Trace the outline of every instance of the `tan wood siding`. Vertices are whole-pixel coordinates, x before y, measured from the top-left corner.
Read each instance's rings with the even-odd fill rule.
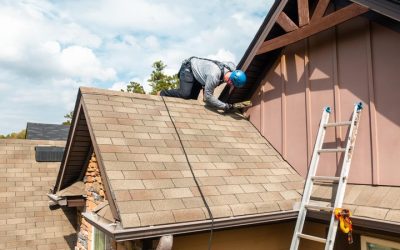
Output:
[[[283,250],[289,250],[294,228],[294,222],[289,222],[287,223],[283,223],[268,225],[218,231],[214,232],[212,242],[212,249],[224,250],[237,249],[266,250],[264,249]],[[173,250],[184,250],[188,249],[193,250],[198,250],[207,249],[209,237],[209,233],[201,233],[192,235],[174,237]],[[317,235],[321,237],[325,237],[326,226],[321,224],[313,223],[308,222],[305,228],[305,232],[309,234]],[[299,250],[317,250],[321,249],[321,244],[305,240],[301,242]]]

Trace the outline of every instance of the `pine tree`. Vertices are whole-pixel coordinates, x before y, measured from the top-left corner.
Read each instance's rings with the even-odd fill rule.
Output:
[[[174,89],[178,87],[179,83],[178,73],[172,76],[168,76],[163,72],[167,65],[166,65],[160,60],[155,62],[152,64],[153,70],[148,81],[149,82],[152,89],[151,94],[154,95],[158,93],[159,91],[169,89]]]
[[[68,119],[61,124],[63,125],[71,125],[73,115],[73,111],[70,111],[70,112],[64,115],[64,118]]]
[[[145,94],[145,92],[143,86],[139,83],[132,81],[127,85],[127,92],[143,94]],[[125,90],[121,89],[122,92],[125,92],[123,91]]]

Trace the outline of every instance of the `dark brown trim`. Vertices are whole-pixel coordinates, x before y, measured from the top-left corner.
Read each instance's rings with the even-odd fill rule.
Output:
[[[335,26],[346,21],[362,14],[368,11],[369,9],[363,6],[353,3],[328,15],[317,21],[315,21],[305,26],[294,31],[272,39],[264,42],[260,47],[257,53],[257,55],[263,54],[276,49],[283,47],[301,40],[325,30]]]
[[[79,121],[81,109],[81,92],[79,89],[78,93],[73,116],[72,123],[70,128],[66,146],[65,149],[63,157],[58,174],[55,185],[52,191],[53,195],[54,194],[61,190],[60,189],[61,187],[61,183],[63,179],[66,168],[68,158],[70,150],[72,146],[72,139],[74,136],[76,127]]]
[[[52,194],[47,194],[47,195],[50,200],[49,205],[51,206],[55,205],[71,207],[81,207],[85,206],[86,202],[86,198],[85,200],[84,196],[79,195],[77,196],[59,196]]]
[[[102,158],[98,145],[97,145],[95,137],[88,112],[86,105],[84,101],[82,101],[82,105],[83,111],[85,115],[87,125],[91,139],[93,150],[96,156],[97,163],[101,174],[101,177],[106,193],[105,193],[110,206],[111,211],[115,220],[120,220],[119,214],[115,202],[114,196],[112,192],[106,172],[102,162]]]
[[[176,235],[196,232],[209,231],[211,226],[211,220],[207,220],[183,223],[178,223],[165,225],[141,227],[129,229],[124,229],[119,226],[121,225],[111,225],[110,222],[100,217],[93,213],[82,213],[86,220],[91,224],[108,235],[112,237],[117,241],[121,241],[159,237],[168,234]],[[292,221],[296,219],[298,212],[296,211],[287,211],[283,212],[276,212],[267,214],[243,216],[230,218],[214,219],[214,229],[223,229],[262,224],[270,224],[280,222]]]
[[[67,198],[67,207],[81,207],[85,206],[86,202],[86,200],[82,197],[80,198]]]
[[[380,14],[384,16],[386,16],[393,19],[393,20],[400,21],[400,12],[399,1],[397,0],[350,0],[350,1],[363,5]]]
[[[88,155],[86,156],[85,165],[84,163],[83,168],[80,175],[77,180],[78,181],[82,181],[86,173],[86,171],[88,167],[88,165],[91,159],[93,152],[93,147],[91,144],[90,147]]]
[[[284,7],[285,7],[288,0],[283,0],[279,1],[275,1],[275,3],[273,7],[272,7],[265,20],[265,25],[260,33],[257,37],[257,40],[254,41],[254,46],[252,41],[252,43],[249,47],[248,51],[246,51],[245,56],[245,60],[240,62],[238,66],[238,68],[242,69],[244,72],[248,68],[260,47],[270,32],[275,23],[279,13],[281,13]]]

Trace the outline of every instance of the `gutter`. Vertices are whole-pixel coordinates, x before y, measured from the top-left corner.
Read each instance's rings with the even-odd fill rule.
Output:
[[[113,238],[118,242],[132,240],[160,237],[167,235],[175,235],[199,232],[209,231],[212,224],[211,220],[196,221],[163,225],[129,228],[124,229],[119,222],[113,223],[91,212],[85,212],[81,214],[89,223]],[[214,220],[214,229],[226,229],[247,226],[265,224],[271,224],[281,222],[295,221],[298,216],[298,210],[290,210],[292,211],[277,212],[265,214],[249,215],[236,217],[222,218]],[[370,231],[379,231],[392,234],[397,236],[400,235],[400,223],[378,220],[370,218],[356,216],[352,216],[353,226]],[[313,219],[323,223],[329,223],[331,217],[328,213],[313,211],[309,211],[307,219]]]
[[[116,224],[102,218],[91,212],[85,212],[81,214],[89,223],[117,241],[117,242],[131,240],[159,237],[166,235],[174,235],[206,231],[210,230],[212,224],[212,220],[206,220],[172,224],[152,226],[129,228],[125,229],[118,223]],[[297,218],[298,211],[292,211],[278,212],[264,214],[250,215],[244,216],[214,219],[214,229],[220,229],[237,227],[249,225],[266,224],[281,222],[291,221]]]

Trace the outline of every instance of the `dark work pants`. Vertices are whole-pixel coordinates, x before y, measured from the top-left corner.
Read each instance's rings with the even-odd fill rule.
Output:
[[[194,77],[190,67],[190,62],[186,63],[183,63],[180,69],[179,74],[180,84],[178,89],[164,90],[161,91],[160,94],[162,96],[176,97],[186,99],[197,99],[201,89],[202,89],[202,86]]]

